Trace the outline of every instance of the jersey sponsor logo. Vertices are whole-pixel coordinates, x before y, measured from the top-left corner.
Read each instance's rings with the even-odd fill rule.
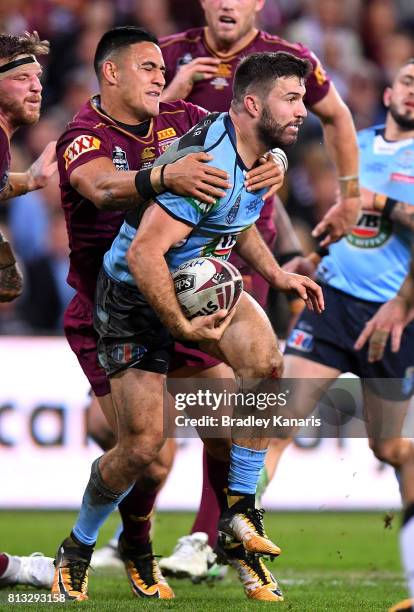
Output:
[[[414,163],[414,151],[410,149],[404,149],[397,154],[395,162],[396,162],[396,165],[406,170],[412,170]]]
[[[150,159],[155,157],[155,147],[145,147],[142,152],[141,155],[141,159],[143,160]]]
[[[129,171],[129,166],[126,154],[126,152],[120,147],[116,145],[112,154],[112,160],[115,166],[118,171]]]
[[[171,138],[177,135],[175,129],[171,127],[170,127],[163,130],[157,131],[157,134],[158,140],[164,140],[168,138]]]
[[[215,239],[209,244],[204,247],[202,254],[203,257],[214,257],[226,259],[228,258],[237,240],[238,234],[228,234]]]
[[[391,180],[408,184],[414,184],[414,176],[412,176],[400,173],[392,173],[391,176]]]
[[[369,211],[371,212],[363,212],[360,217],[357,224],[346,237],[348,243],[355,247],[362,248],[377,248],[381,246],[390,238],[392,230],[392,226],[391,222],[382,218],[381,214]]]
[[[97,137],[90,135],[80,135],[72,141],[72,142],[66,149],[63,155],[65,162],[65,168],[67,169],[69,165],[83,154],[95,150],[99,150],[101,145],[101,141]]]
[[[175,277],[174,282],[175,290],[176,294],[180,294],[186,291],[192,290],[195,286],[195,278],[196,278],[194,274],[185,273],[181,273]]]
[[[379,135],[375,136],[373,146],[373,150],[374,154],[381,155],[395,155],[397,151],[401,148],[406,146],[406,141],[386,141],[380,133]]]
[[[305,352],[310,352],[313,348],[314,343],[314,339],[313,335],[301,329],[295,328],[292,332],[288,339],[287,344],[289,347]]]
[[[231,225],[235,220],[239,211],[241,198],[241,194],[239,194],[234,204],[227,214],[225,220],[228,225]]]
[[[178,138],[174,137],[159,144],[159,148],[160,154],[165,152],[177,139]]]

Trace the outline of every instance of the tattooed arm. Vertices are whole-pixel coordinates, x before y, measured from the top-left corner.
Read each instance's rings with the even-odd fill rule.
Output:
[[[20,271],[9,243],[5,239],[0,231],[0,302],[8,302],[12,301],[22,293],[23,285],[23,279]]]

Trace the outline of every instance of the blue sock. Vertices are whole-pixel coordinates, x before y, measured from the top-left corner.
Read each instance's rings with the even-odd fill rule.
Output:
[[[267,449],[263,450],[255,450],[239,446],[233,443],[230,453],[230,464],[228,484],[229,486],[229,492],[235,492],[247,495],[255,495],[260,472],[264,465]]]
[[[98,536],[99,529],[106,519],[122,500],[129,492],[132,486],[122,493],[114,492],[105,485],[99,470],[99,458],[92,463],[90,479],[85,490],[79,515],[72,532],[79,542],[88,545],[94,545]]]

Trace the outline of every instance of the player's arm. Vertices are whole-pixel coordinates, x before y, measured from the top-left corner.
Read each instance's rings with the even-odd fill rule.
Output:
[[[322,290],[320,286],[308,277],[287,272],[282,269],[274,258],[272,253],[261,236],[255,225],[253,225],[239,236],[235,248],[239,255],[249,264],[274,288],[287,293],[297,293],[304,301],[307,307],[311,310],[316,310],[318,313],[323,311],[324,307],[324,302]]]
[[[354,348],[357,350],[361,350],[368,340],[369,344],[368,349],[368,361],[371,362],[379,361],[382,357],[389,338],[391,339],[391,348],[392,352],[398,352],[400,348],[402,334],[407,324],[413,320],[414,316],[414,260],[411,260],[410,269],[397,295],[380,307],[372,319],[367,322],[363,330],[355,343]]]
[[[321,242],[322,247],[340,239],[344,234],[348,233],[356,222],[360,209],[359,172],[359,154],[356,134],[354,125],[350,111],[337,92],[334,85],[330,83],[329,91],[325,97],[312,106],[311,110],[318,116],[322,124],[325,142],[330,156],[336,167],[339,181],[340,197],[339,202],[330,208],[322,220],[314,229],[312,233],[315,237],[327,234]]]
[[[55,150],[56,142],[49,142],[41,154],[29,168],[25,173],[9,173],[7,183],[0,193],[0,200],[5,200],[19,196],[31,191],[44,187],[48,182],[50,178],[55,172],[57,168]]]
[[[99,208],[105,210],[129,210],[167,190],[177,194],[196,198],[207,203],[214,203],[216,199],[225,196],[225,190],[230,186],[227,173],[206,163],[212,159],[211,155],[201,152],[187,155],[170,164],[154,167],[150,170],[118,172],[115,168],[110,158],[101,156],[91,160],[77,167],[70,174],[70,185],[84,197],[92,202]]]
[[[12,301],[22,293],[23,285],[23,279],[17,264],[12,250],[9,243],[5,239],[0,230],[0,302],[8,302]]]
[[[373,210],[381,212],[383,217],[404,226],[414,232],[414,205],[388,197],[384,194],[374,192],[366,188],[361,188],[362,204],[364,210]]]
[[[165,254],[173,245],[186,238],[192,230],[190,226],[172,217],[156,204],[152,203],[144,213],[140,225],[127,253],[127,260],[129,268],[139,289],[153,308],[164,325],[169,328],[175,337],[196,341],[207,340],[219,340],[230,322],[231,315],[224,321],[227,314],[227,310],[221,310],[209,316],[196,317],[190,321],[186,319],[176,297],[173,281],[165,259]]]

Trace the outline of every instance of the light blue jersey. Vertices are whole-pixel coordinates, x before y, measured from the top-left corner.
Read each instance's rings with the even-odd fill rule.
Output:
[[[244,186],[246,168],[236,150],[236,142],[233,124],[227,113],[213,113],[170,146],[166,153],[157,160],[157,165],[169,163],[191,152],[206,151],[214,157],[209,164],[226,171],[229,175],[232,186],[223,198],[210,205],[191,198],[187,198],[167,192],[157,196],[156,201],[159,206],[175,219],[184,223],[193,228],[186,239],[171,248],[165,256],[169,268],[171,272],[183,263],[193,258],[209,256],[228,259],[240,233],[249,228],[259,217],[263,204],[262,196],[266,190],[251,193],[247,192]],[[104,268],[108,275],[118,281],[134,285],[136,284],[129,270],[126,259],[126,253],[137,231],[143,207],[132,212],[128,213],[118,235],[104,258]]]
[[[318,269],[318,277],[327,284],[359,299],[382,303],[394,297],[401,285],[408,269],[410,258],[411,234],[409,230],[382,218],[378,212],[363,212],[351,233],[329,248],[329,255],[324,257]],[[360,182],[362,187],[414,206],[414,138],[391,142],[384,139],[384,126],[377,126],[359,132],[358,136],[360,155]]]

